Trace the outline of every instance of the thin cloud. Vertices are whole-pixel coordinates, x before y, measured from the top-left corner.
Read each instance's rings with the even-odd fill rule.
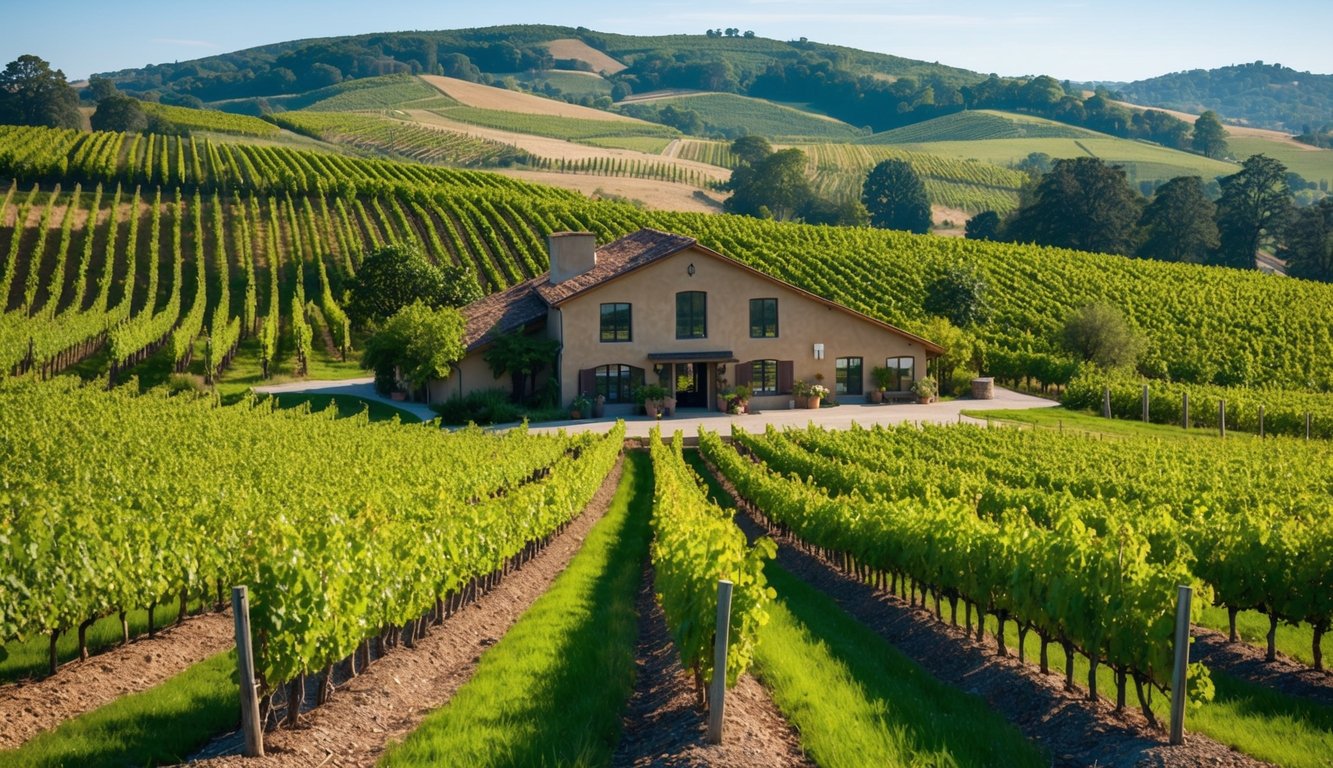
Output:
[[[152,38],[151,42],[187,47],[206,48],[211,48],[215,49],[223,47],[221,45],[210,41],[193,39],[169,38]]]

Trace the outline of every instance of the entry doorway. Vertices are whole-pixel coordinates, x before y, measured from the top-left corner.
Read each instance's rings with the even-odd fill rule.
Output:
[[[697,363],[680,363],[674,364],[674,374],[673,378],[677,408],[708,408],[708,392],[706,372],[706,363]]]

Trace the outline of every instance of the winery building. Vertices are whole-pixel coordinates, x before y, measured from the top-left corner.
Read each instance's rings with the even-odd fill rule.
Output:
[[[717,394],[729,387],[746,384],[752,391],[751,404],[761,409],[790,408],[795,381],[822,382],[841,402],[860,402],[873,383],[871,369],[882,365],[893,370],[889,392],[906,392],[943,349],[932,342],[767,275],[681,235],[646,228],[597,248],[593,233],[559,232],[549,237],[550,271],[464,307],[466,355],[449,378],[431,383],[432,401],[508,385],[508,378],[498,381],[482,356],[498,335],[517,332],[543,334],[561,343],[555,369],[562,405],[580,395],[605,397],[608,415],[629,413],[637,386],[658,383],[674,393],[678,409],[717,409]]]

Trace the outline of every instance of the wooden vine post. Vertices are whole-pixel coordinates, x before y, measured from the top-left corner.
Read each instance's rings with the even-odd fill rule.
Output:
[[[1265,437],[1265,405],[1260,405],[1258,409],[1258,421],[1259,435],[1261,439]]]
[[[1103,417],[1109,419],[1111,418],[1111,397],[1110,386],[1104,387],[1103,400]]]
[[[240,692],[242,729],[244,736],[244,755],[248,757],[261,757],[265,754],[259,714],[258,697],[250,630],[248,595],[248,588],[244,585],[232,587],[232,605],[234,617]]]
[[[1189,660],[1190,627],[1192,588],[1181,584],[1178,588],[1178,598],[1175,629],[1174,660],[1171,688],[1170,731],[1170,745],[1183,745],[1183,726],[1187,694],[1187,671]]]
[[[1225,399],[1219,399],[1219,434],[1221,438],[1226,438],[1226,406]]]
[[[1189,428],[1189,403],[1188,392],[1182,392],[1182,428],[1187,429]]]
[[[733,587],[733,582],[722,578],[718,583],[718,598],[716,618],[713,676],[710,687],[709,706],[708,739],[709,744],[720,744],[722,740],[727,661],[727,651]]]
[[[1150,401],[1149,386],[1145,383],[1142,388],[1142,421],[1147,424],[1150,420]]]

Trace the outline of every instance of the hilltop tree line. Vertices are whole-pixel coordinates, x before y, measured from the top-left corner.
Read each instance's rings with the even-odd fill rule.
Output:
[[[1295,205],[1286,167],[1276,159],[1258,154],[1245,160],[1238,172],[1217,180],[1220,192],[1216,202],[1209,197],[1204,181],[1198,176],[1178,177],[1161,186],[1147,200],[1131,187],[1122,168],[1091,157],[1058,160],[1023,189],[1020,209],[1005,219],[986,211],[967,223],[968,238],[1021,242],[1163,260],[1255,269],[1262,250],[1286,259],[1291,276],[1333,282],[1333,198],[1299,210]]]
[[[1139,103],[1150,103],[1195,112],[1210,109],[1260,125],[1272,126],[1311,136],[1328,133],[1333,112],[1333,75],[1302,72],[1280,65],[1259,61],[1209,70],[1199,69],[1169,74],[1119,87],[1126,96]]]

